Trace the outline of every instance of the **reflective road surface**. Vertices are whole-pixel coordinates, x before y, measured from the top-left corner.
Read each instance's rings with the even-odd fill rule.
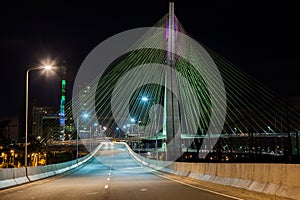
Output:
[[[86,199],[100,199],[107,200],[111,199],[130,200],[148,200],[152,199],[175,200],[179,199],[188,200],[198,199],[211,200],[240,199],[229,196],[204,190],[199,188],[180,183],[163,177],[156,173],[152,173],[149,169],[144,167],[139,163],[133,159],[126,148],[124,144],[106,143],[97,153],[94,159],[84,166],[66,175],[51,178],[0,191],[0,199],[10,200],[9,199],[17,200],[22,199],[75,199],[81,200]]]

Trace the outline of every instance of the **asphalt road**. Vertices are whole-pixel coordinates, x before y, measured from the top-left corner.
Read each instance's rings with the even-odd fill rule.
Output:
[[[22,199],[78,199],[83,200],[88,199],[119,200],[148,200],[153,199],[157,200],[161,199],[166,200],[172,199],[173,200],[181,199],[186,200],[202,199],[207,200],[222,200],[235,199],[228,196],[206,191],[164,178],[153,173],[139,164],[138,162],[131,157],[124,145],[110,143],[103,146],[92,161],[83,167],[67,175],[43,180],[1,191],[0,192],[0,199],[10,200],[11,199],[17,200]]]

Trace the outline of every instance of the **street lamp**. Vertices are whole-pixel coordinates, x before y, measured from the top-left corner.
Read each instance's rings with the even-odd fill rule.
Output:
[[[144,96],[140,99],[144,102],[150,101],[149,100],[149,98],[145,96]]]
[[[158,135],[157,130],[157,126],[156,121],[157,119],[156,114],[156,110],[154,110],[154,116],[155,114],[154,118],[154,122],[155,134],[155,142],[156,156],[157,161],[158,159],[158,138],[157,133]],[[143,96],[141,99],[142,102],[147,102],[151,100],[151,102],[156,103],[152,100],[154,99],[150,99],[146,96]]]
[[[142,144],[141,140],[142,141],[140,136],[139,125],[142,121],[138,121],[137,128],[138,140],[139,150],[139,154],[140,154],[141,142]]]
[[[77,129],[76,133],[77,131],[76,138],[76,160],[78,163],[78,155],[79,149],[78,145],[79,141],[77,140],[79,140],[79,136],[80,128],[79,121],[80,117],[84,117],[82,118],[87,119],[89,116],[89,114],[85,113],[83,114],[78,116],[77,119]]]
[[[130,118],[130,121],[133,123],[135,123],[135,118]],[[135,124],[130,124],[132,128],[132,134],[134,134],[134,132],[133,125]]]
[[[27,69],[26,74],[26,91],[25,108],[25,127],[25,167],[27,167],[27,163],[28,149],[27,150],[28,144],[27,146],[28,138],[28,88],[29,76],[29,72],[35,70],[50,70],[55,68],[50,65],[46,65],[44,66],[31,68]]]
[[[235,136],[237,132],[237,128],[235,127],[234,127],[234,132]]]
[[[120,137],[120,133],[119,132],[120,128],[118,127],[116,127],[117,134],[117,138]]]
[[[89,138],[90,152],[92,151],[92,138],[95,138],[95,135],[94,135],[97,130],[98,123],[96,123],[96,122],[92,124],[90,121],[89,131],[90,135],[89,133]],[[88,117],[89,117],[89,115],[85,116]],[[93,124],[93,129],[92,127]]]
[[[98,134],[98,128],[97,130],[98,123],[95,122],[93,125],[94,127],[94,131],[92,137],[92,138],[96,138]]]
[[[271,131],[271,127],[269,126],[267,126],[269,134]]]

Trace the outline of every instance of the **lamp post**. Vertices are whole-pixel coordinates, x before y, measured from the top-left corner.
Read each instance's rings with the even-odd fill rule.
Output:
[[[141,139],[139,129],[139,124],[143,121],[139,121],[138,119],[137,130],[138,137],[139,143],[138,142],[139,146],[139,153],[140,155],[141,142],[140,143]]]
[[[157,122],[156,110],[154,110],[154,120],[155,136],[155,143],[156,157],[157,161],[158,159],[158,138],[157,133],[158,135],[157,131],[157,127],[156,120]],[[150,101],[154,103],[153,99],[149,99],[149,98],[145,96],[144,95],[141,99],[142,102],[146,102]]]
[[[133,126],[136,120],[134,119],[136,118],[130,118],[131,125],[130,123],[129,126],[131,126],[131,134],[134,134],[134,127]]]
[[[98,130],[97,126],[98,128],[98,123],[95,122],[93,125],[94,127],[94,132],[92,133],[94,133],[92,137],[93,138],[97,138],[98,134]]]
[[[83,114],[78,116],[77,119],[77,127],[76,142],[76,160],[78,163],[78,158],[79,146],[78,148],[79,144],[79,135],[80,129],[79,120],[81,116],[85,119],[87,119],[89,116],[89,114],[85,113]]]
[[[127,138],[128,141],[128,138],[129,130],[127,125],[123,125],[123,129],[125,133],[124,137]]]
[[[119,129],[120,131],[119,127],[116,127],[117,135],[116,137],[118,137],[116,138],[120,137]]]
[[[131,124],[129,124],[129,128],[131,125],[131,133],[134,138],[134,142],[135,146],[134,144],[135,148],[134,148],[135,150],[137,146],[136,143],[137,145],[136,138],[136,137],[134,133],[134,127],[133,127],[136,120],[134,119],[136,118],[130,118],[130,120]]]
[[[26,89],[25,96],[26,94],[25,101],[25,119],[25,163],[24,163],[26,168],[28,164],[27,162],[28,150],[28,144],[27,146],[28,140],[28,94],[29,72],[35,70],[47,70],[47,71],[52,69],[55,68],[49,65],[45,65],[45,66],[31,68],[27,69],[26,74]]]

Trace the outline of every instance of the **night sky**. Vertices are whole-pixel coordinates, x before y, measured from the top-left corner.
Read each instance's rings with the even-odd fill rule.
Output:
[[[0,103],[0,118],[16,117],[21,114],[21,107],[25,100],[25,73],[27,68],[38,66],[40,60],[47,57],[54,59],[60,64],[64,59],[68,68],[68,99],[71,95],[72,83],[76,77],[76,73],[82,62],[91,50],[104,40],[120,32],[134,28],[152,26],[168,12],[168,1],[104,1],[97,1],[93,2],[85,1],[57,1],[38,0],[32,1],[1,3],[0,10],[0,68],[1,72],[0,81],[1,98]],[[295,106],[299,106],[300,98],[299,68],[300,68],[299,52],[300,38],[298,5],[288,5],[285,0],[278,3],[266,0],[260,1],[196,0],[194,1],[175,1],[175,14],[189,35],[200,41],[268,87],[282,97],[288,97]],[[58,105],[60,97],[60,73],[53,75],[41,75],[37,72],[32,72],[30,78],[30,100],[34,99],[41,105]]]

